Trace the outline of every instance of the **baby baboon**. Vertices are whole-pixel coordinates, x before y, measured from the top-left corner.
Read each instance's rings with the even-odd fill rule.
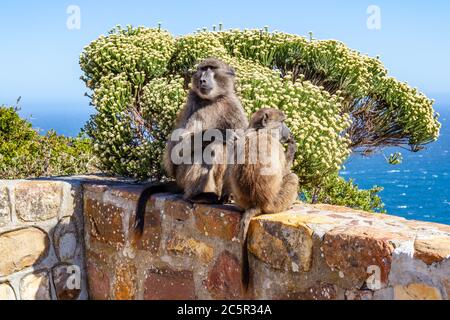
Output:
[[[188,95],[188,101],[177,117],[174,132],[182,130],[181,140],[175,141],[169,138],[164,155],[163,163],[167,174],[176,181],[170,185],[161,184],[147,188],[142,194],[139,200],[136,214],[136,230],[138,234],[142,234],[144,226],[144,217],[146,204],[151,195],[156,193],[180,191],[184,193],[184,199],[197,203],[217,203],[222,202],[228,198],[229,192],[223,189],[223,183],[225,172],[227,167],[225,158],[226,148],[224,144],[225,138],[218,142],[216,141],[210,145],[214,160],[208,164],[203,161],[178,164],[174,164],[173,157],[180,155],[173,149],[183,143],[190,143],[194,135],[201,135],[206,131],[214,129],[224,132],[229,129],[247,129],[248,121],[240,102],[235,93],[234,84],[235,73],[232,67],[215,58],[208,58],[199,64],[192,78],[191,90]],[[192,148],[192,152],[202,152],[204,148],[204,143],[199,150]]]
[[[288,210],[298,197],[299,181],[297,175],[291,172],[294,158],[297,148],[296,143],[288,127],[284,124],[285,116],[282,112],[276,109],[261,109],[252,116],[250,127],[246,132],[241,143],[241,147],[237,154],[239,163],[230,165],[227,171],[227,181],[230,185],[236,205],[245,210],[241,223],[241,233],[240,237],[243,244],[243,283],[246,289],[248,285],[247,234],[250,221],[253,217],[263,214],[277,213]],[[282,143],[287,143],[287,150],[285,151]]]

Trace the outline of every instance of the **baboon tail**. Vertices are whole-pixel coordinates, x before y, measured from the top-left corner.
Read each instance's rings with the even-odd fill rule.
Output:
[[[152,184],[146,187],[140,195],[137,203],[135,220],[134,227],[134,235],[135,239],[140,239],[144,231],[145,221],[145,215],[147,203],[150,198],[155,194],[162,193],[175,193],[177,194],[182,193],[181,187],[180,189],[175,182],[167,182],[161,183]]]
[[[242,220],[241,218],[240,240],[242,244],[242,254],[241,271],[241,275],[242,285],[245,293],[248,291],[250,274],[248,256],[248,232],[250,223],[253,218],[261,214],[261,209],[257,208],[253,208],[246,211],[243,215]]]

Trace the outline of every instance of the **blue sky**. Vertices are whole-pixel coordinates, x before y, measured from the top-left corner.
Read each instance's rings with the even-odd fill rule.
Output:
[[[124,1],[86,0],[60,1],[16,1],[2,1],[0,5],[0,103],[12,104],[18,96],[22,96],[22,107],[27,110],[51,110],[62,115],[76,112],[88,114],[91,110],[84,95],[85,87],[79,78],[81,74],[78,64],[78,58],[84,46],[117,24],[156,26],[158,21],[162,21],[164,27],[176,35],[190,33],[198,28],[223,22],[226,28],[259,28],[269,24],[271,29],[306,35],[308,31],[313,31],[316,37],[322,39],[334,38],[343,41],[350,47],[373,56],[379,54],[392,75],[417,87],[438,100],[438,104],[450,106],[450,6],[449,1],[342,1],[290,1],[286,0],[258,1],[229,0],[225,1],[146,1],[130,0]],[[73,4],[81,8],[81,30],[71,30],[66,27],[67,7]],[[369,5],[377,5],[381,10],[381,30],[369,30],[366,25],[368,15],[366,11]]]

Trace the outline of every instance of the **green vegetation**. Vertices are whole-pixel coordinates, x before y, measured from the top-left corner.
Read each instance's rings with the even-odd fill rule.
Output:
[[[40,135],[36,130],[34,130],[29,122],[20,118],[15,107],[0,106],[0,179],[15,179],[54,176],[82,174],[94,172],[97,159],[93,152],[90,140],[86,137],[70,138],[59,136],[53,131],[48,132],[45,136]]]
[[[93,140],[104,171],[114,174],[142,178],[160,178],[164,176],[160,166],[161,156],[165,141],[170,133],[176,115],[185,101],[191,72],[198,61],[211,56],[220,58],[234,67],[237,73],[237,91],[248,115],[263,107],[273,107],[283,110],[288,116],[288,123],[298,141],[299,151],[295,163],[295,172],[299,175],[306,198],[365,209],[380,210],[380,202],[376,195],[379,190],[361,191],[351,182],[336,178],[338,171],[352,152],[372,153],[387,146],[408,146],[413,151],[419,151],[424,145],[438,139],[440,125],[431,100],[417,90],[389,76],[379,59],[366,56],[350,49],[340,42],[332,40],[314,40],[295,35],[264,30],[235,30],[215,32],[204,31],[176,38],[166,31],[158,29],[116,27],[106,36],[102,36],[86,47],[80,58],[80,64],[84,74],[83,79],[92,93],[92,102],[97,111],[86,126],[86,132]]]
[[[301,190],[301,196],[302,200],[312,203],[321,203],[330,204],[349,207],[366,211],[374,211],[382,213],[385,213],[384,205],[381,199],[377,194],[383,190],[383,187],[375,186],[369,190],[361,190],[354,184],[353,180],[346,181],[341,177],[336,175],[329,178],[325,184],[321,188],[309,189],[305,189]]]

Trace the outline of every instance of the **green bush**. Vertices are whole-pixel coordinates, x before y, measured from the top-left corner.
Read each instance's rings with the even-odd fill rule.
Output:
[[[301,190],[301,197],[305,202],[319,203],[323,203],[348,207],[368,211],[373,211],[381,213],[385,213],[384,205],[381,199],[378,195],[384,188],[376,186],[369,190],[361,190],[354,184],[353,180],[346,181],[341,177],[336,175],[329,178],[325,185],[320,188],[306,189]]]
[[[93,153],[90,139],[81,137],[75,138],[67,138],[63,136],[59,136],[53,131],[48,132],[45,136],[41,136],[31,125],[28,121],[21,119],[17,112],[17,108],[12,107],[0,106],[0,179],[16,179],[93,173],[96,169],[97,158]]]
[[[211,56],[219,58],[232,65],[237,71],[236,90],[248,115],[263,107],[271,107],[283,110],[288,116],[287,122],[300,145],[294,168],[300,179],[304,189],[313,190],[331,185],[342,165],[353,151],[369,153],[387,146],[406,145],[415,151],[438,137],[440,126],[432,106],[433,102],[420,92],[390,77],[379,60],[361,54],[334,40],[309,40],[296,35],[258,30],[209,32],[205,31],[174,38],[166,30],[128,27],[124,29],[118,27],[86,47],[79,60],[87,87],[93,91],[92,100],[97,112],[86,126],[86,131],[95,143],[95,150],[105,171],[110,173],[140,178],[160,178],[164,176],[160,164],[162,150],[178,112],[185,102],[191,73],[198,61]]]

